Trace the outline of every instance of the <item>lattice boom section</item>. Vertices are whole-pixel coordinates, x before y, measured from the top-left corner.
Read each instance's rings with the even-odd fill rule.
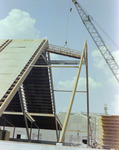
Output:
[[[119,149],[119,116],[100,116],[98,119],[98,147],[112,149]]]

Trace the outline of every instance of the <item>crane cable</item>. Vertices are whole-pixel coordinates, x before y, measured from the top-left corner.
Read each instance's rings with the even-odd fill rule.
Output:
[[[93,19],[93,21],[100,29],[106,36],[113,44],[119,51],[119,45],[118,47],[117,43],[115,43],[113,39],[108,35],[110,34],[107,34],[104,30],[96,21],[96,20]],[[115,59],[119,65],[119,61],[116,57]]]
[[[103,98],[101,91],[100,91],[99,85],[98,86],[97,79],[96,78],[92,67],[92,65],[89,58],[89,60],[90,67],[92,71],[92,73],[95,80],[96,81],[97,87],[98,88],[98,92],[99,92],[102,101],[104,106],[104,110],[105,110],[105,106],[107,105],[105,104],[104,98]],[[119,48],[119,46],[111,39],[111,37],[104,31],[104,29],[102,29],[105,34],[115,46]],[[90,14],[88,12],[84,7],[82,7],[84,10],[86,12],[87,16],[90,16],[92,20],[94,20],[94,22],[97,22],[93,18],[92,16],[90,16]],[[102,28],[100,27],[100,28]],[[97,23],[98,24],[98,23]],[[99,26],[99,25],[98,25]],[[107,107],[106,107],[107,108]],[[107,113],[107,112],[106,112]]]
[[[104,30],[96,21],[96,20],[93,19],[93,20],[95,23],[100,29],[108,38],[115,46],[119,51],[119,47],[109,35],[110,34],[107,34]]]
[[[91,71],[96,82],[99,93],[102,101],[105,106],[105,102],[101,92],[98,84],[97,81],[96,77],[93,70],[92,65],[90,61],[90,58],[89,61],[90,67],[92,71]]]
[[[72,10],[72,8],[71,8],[70,7],[71,3],[71,1],[69,0],[68,15],[67,21],[66,34],[66,40],[64,46],[67,46],[68,48],[67,41],[68,34],[69,22],[69,14]],[[70,8],[70,10],[69,12],[69,7]]]
[[[105,33],[107,32],[105,31],[104,30],[96,21],[96,20],[93,19],[93,21],[99,28],[106,36],[110,41],[111,42],[112,42],[115,47],[119,50],[119,46],[117,44],[109,35],[110,34]],[[119,60],[115,57],[116,62],[119,64]],[[110,51],[111,53],[113,52],[111,51]],[[112,55],[113,57],[113,54]]]

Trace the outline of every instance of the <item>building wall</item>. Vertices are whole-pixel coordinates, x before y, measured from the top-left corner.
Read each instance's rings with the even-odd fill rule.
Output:
[[[72,114],[71,113],[70,117],[66,133],[65,132],[65,137],[64,142],[67,143],[71,143],[75,145],[76,144],[81,144],[83,140],[87,140],[87,120],[86,116],[82,116],[81,114],[74,114],[76,113]],[[39,140],[44,141],[52,141],[56,142],[56,131],[54,130],[45,130],[41,129],[40,132],[39,136]],[[18,133],[19,134],[21,135],[21,139],[27,139],[26,129],[22,128],[17,128],[16,127],[15,132],[14,138],[17,138]],[[38,129],[32,129],[31,139],[33,140],[37,140],[38,138]],[[96,135],[97,137],[97,131],[95,121],[96,121],[96,117],[92,117],[92,121],[94,122],[91,122],[91,126],[94,127],[91,129],[96,130],[94,134],[94,130],[93,132],[94,136]],[[59,113],[58,116],[60,120],[62,123],[63,124],[64,122],[64,118],[65,120],[66,113]],[[13,128],[9,127],[5,127],[5,131],[6,130],[10,131],[10,138],[13,138]],[[95,139],[97,138],[95,137],[94,137]],[[61,132],[60,133],[61,135]]]

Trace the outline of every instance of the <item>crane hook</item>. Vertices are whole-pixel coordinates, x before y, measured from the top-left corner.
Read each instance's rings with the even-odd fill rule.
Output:
[[[67,41],[66,39],[64,46],[64,47],[67,46],[68,48]]]

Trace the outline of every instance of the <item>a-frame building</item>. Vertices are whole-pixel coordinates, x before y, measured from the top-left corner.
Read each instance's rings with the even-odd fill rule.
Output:
[[[62,130],[62,126],[56,114],[54,94],[52,76],[50,60],[49,52],[54,53],[71,57],[81,59],[86,61],[86,50],[84,49],[82,55],[80,51],[75,51],[71,49],[48,44],[48,40],[44,39],[34,39],[32,40],[21,39],[17,40],[0,40],[0,65],[1,63],[0,70],[0,126],[4,126],[4,125],[8,126],[19,127],[26,127],[28,139],[30,139],[30,134],[28,128],[48,129],[52,129],[56,130],[57,142],[59,138],[58,134],[58,130]],[[81,69],[82,61],[79,68]]]

